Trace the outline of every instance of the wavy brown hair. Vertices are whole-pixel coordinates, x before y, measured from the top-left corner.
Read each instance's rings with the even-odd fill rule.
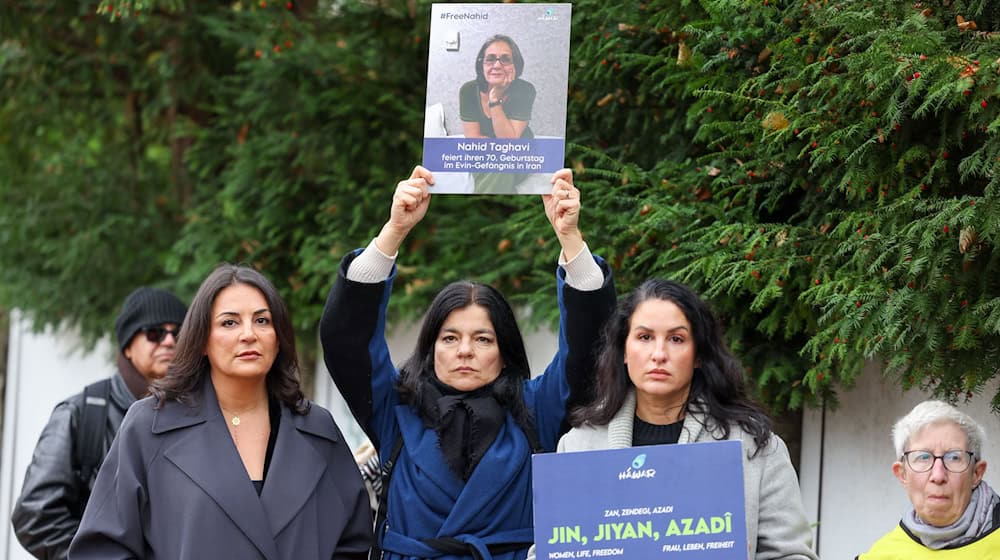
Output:
[[[310,407],[301,390],[294,332],[289,311],[274,285],[263,275],[254,269],[243,265],[224,264],[219,266],[204,280],[190,305],[180,331],[174,358],[166,376],[153,384],[149,390],[158,400],[160,405],[170,399],[192,405],[211,367],[205,352],[212,325],[212,307],[219,293],[225,288],[241,284],[253,287],[260,291],[267,302],[279,347],[278,355],[266,376],[266,385],[269,396],[283,403],[296,413],[305,414]]]

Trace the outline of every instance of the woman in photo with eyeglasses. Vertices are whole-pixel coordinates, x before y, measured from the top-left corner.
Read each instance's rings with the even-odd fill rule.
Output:
[[[475,64],[476,79],[465,83],[460,90],[460,117],[463,123],[464,137],[469,138],[482,138],[529,139],[534,137],[529,125],[536,93],[534,85],[520,78],[524,70],[524,59],[516,43],[509,36],[497,34],[487,39],[478,52]]]
[[[465,138],[532,139],[534,135],[529,125],[536,94],[535,86],[521,78],[525,64],[521,51],[513,39],[506,35],[497,34],[488,38],[479,50],[475,62],[476,79],[465,83],[459,91],[460,116]],[[516,192],[516,187],[528,176],[524,174],[473,173],[475,192],[483,194]]]
[[[912,507],[905,512],[897,527],[875,543],[869,551],[859,556],[859,560],[924,559],[965,559],[976,560],[1000,557],[1000,497],[983,479],[987,465],[981,454],[986,436],[984,428],[965,413],[944,402],[929,400],[919,404],[893,426],[892,434],[897,460],[892,466],[893,473],[907,492]]]
[[[369,498],[352,454],[328,410],[307,401],[301,390],[295,340],[290,313],[272,283],[252,267],[222,264],[205,279],[193,300],[184,321],[175,356],[166,376],[151,387],[152,396],[135,403],[129,410],[96,480],[92,497],[70,547],[69,559],[161,559],[254,558],[275,560],[312,559],[360,560],[367,557],[373,535]]]

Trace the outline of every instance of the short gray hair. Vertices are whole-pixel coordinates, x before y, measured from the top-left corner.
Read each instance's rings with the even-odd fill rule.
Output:
[[[892,430],[892,436],[897,458],[901,457],[905,451],[905,447],[911,438],[925,427],[935,424],[953,423],[960,427],[967,437],[969,449],[974,455],[976,459],[982,459],[981,452],[986,440],[986,436],[984,428],[969,416],[955,407],[945,402],[937,400],[927,400],[916,405],[911,411],[896,422]]]

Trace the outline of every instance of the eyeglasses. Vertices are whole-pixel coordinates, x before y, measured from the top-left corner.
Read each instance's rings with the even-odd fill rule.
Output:
[[[178,340],[179,328],[168,328],[160,326],[154,326],[150,327],[143,327],[141,330],[148,341],[155,344],[159,344],[165,339],[168,334],[173,335],[175,342]]]
[[[906,462],[913,471],[919,473],[930,471],[937,459],[941,459],[942,463],[946,470],[955,473],[961,473],[966,471],[973,462],[974,453],[970,451],[954,450],[945,452],[942,456],[933,455],[930,451],[922,450],[913,450],[903,453],[903,457]]]
[[[481,59],[481,61],[484,65],[488,67],[492,66],[499,61],[503,66],[508,66],[513,64],[513,58],[509,55],[503,55],[499,57],[492,55],[488,55]]]

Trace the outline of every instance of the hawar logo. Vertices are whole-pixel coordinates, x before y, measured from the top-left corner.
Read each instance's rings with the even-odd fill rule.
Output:
[[[655,469],[642,469],[645,465],[647,455],[643,453],[636,456],[633,460],[630,467],[623,471],[618,476],[619,480],[654,478],[656,474]]]
[[[632,469],[641,469],[645,462],[646,454],[641,454],[636,456],[632,463]]]

